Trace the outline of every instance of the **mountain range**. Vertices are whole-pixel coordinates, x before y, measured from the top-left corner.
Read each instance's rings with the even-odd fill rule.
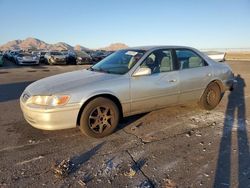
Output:
[[[21,49],[25,50],[29,49],[36,50],[77,50],[79,51],[86,50],[91,50],[91,49],[80,45],[72,46],[64,42],[59,42],[55,44],[49,44],[41,40],[34,38],[30,37],[23,40],[16,40],[10,41],[5,44],[1,46],[0,45],[0,50],[6,50]],[[106,47],[100,48],[98,50],[114,51],[117,50],[129,47],[125,44],[121,43],[113,43]]]

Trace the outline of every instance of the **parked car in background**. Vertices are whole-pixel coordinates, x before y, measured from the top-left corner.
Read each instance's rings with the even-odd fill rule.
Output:
[[[15,63],[18,65],[38,65],[39,63],[39,57],[35,55],[33,55],[30,53],[19,53],[19,54],[15,56]]]
[[[51,52],[47,52],[44,57],[45,59],[45,63],[50,64],[48,65],[61,64],[67,64],[66,57],[67,59],[67,56],[61,52],[57,51],[49,51]]]
[[[4,59],[3,55],[4,55],[1,51],[0,53],[0,66],[3,66],[4,64]]]
[[[71,64],[76,64],[76,53],[72,51],[63,51],[64,55],[66,55],[66,63],[70,65],[70,64],[73,65]]]
[[[48,52],[44,51],[40,51],[42,52],[39,52],[39,59],[40,63],[45,63],[45,54]]]
[[[99,138],[111,134],[116,128],[120,118],[132,115],[151,111],[169,106],[181,104],[190,101],[197,101],[201,107],[207,110],[212,110],[218,105],[225,91],[234,87],[234,76],[231,69],[227,64],[215,62],[204,54],[197,50],[189,47],[175,46],[155,46],[153,47],[141,47],[119,50],[88,69],[81,70],[57,75],[39,80],[33,83],[26,88],[20,98],[20,103],[25,119],[33,126],[40,129],[49,130],[65,129],[79,126],[80,130],[86,135]]]
[[[224,52],[204,52],[208,57],[218,62],[222,62],[225,61],[225,57],[226,53]]]
[[[15,63],[15,59],[18,54],[22,52],[20,50],[16,50],[14,51],[10,51],[9,56],[9,60],[14,63]]]
[[[33,56],[37,56],[40,60],[40,51],[34,51],[30,52]]]
[[[91,52],[90,54],[92,58],[92,60],[96,63],[100,61],[106,57],[108,56],[105,54],[105,51],[93,51],[95,52]]]
[[[93,64],[93,62],[92,58],[89,54],[84,51],[76,51],[76,63],[79,64]]]

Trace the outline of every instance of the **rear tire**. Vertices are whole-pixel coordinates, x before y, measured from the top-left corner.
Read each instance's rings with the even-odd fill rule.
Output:
[[[211,82],[207,87],[204,92],[199,102],[199,103],[201,107],[202,108],[206,110],[211,110],[215,108],[219,103],[222,97],[221,89],[220,88],[218,84],[214,82]]]
[[[98,97],[89,102],[84,109],[81,116],[80,123],[80,128],[81,132],[88,136],[96,138],[101,138],[111,134],[117,127],[119,120],[120,115],[119,114],[119,110],[117,106],[114,102],[109,99],[101,97]]]

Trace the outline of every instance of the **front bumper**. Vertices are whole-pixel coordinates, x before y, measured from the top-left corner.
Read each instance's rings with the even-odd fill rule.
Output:
[[[18,64],[21,65],[38,65],[39,64],[39,60],[34,60],[32,61],[18,61]]]
[[[25,104],[20,100],[20,104],[25,120],[31,125],[36,128],[46,130],[59,130],[63,129],[74,128],[76,127],[77,117],[80,110],[80,104],[69,105],[54,109],[45,109],[29,107],[29,106]]]
[[[67,64],[67,63],[66,59],[51,59],[51,62],[54,64],[64,64],[62,65],[66,64]]]

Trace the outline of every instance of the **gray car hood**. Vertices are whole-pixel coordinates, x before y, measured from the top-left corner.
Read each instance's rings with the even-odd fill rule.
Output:
[[[26,91],[32,95],[50,95],[60,93],[66,93],[77,88],[87,86],[85,85],[97,83],[101,81],[117,78],[119,75],[110,74],[85,70],[78,70],[80,71],[76,71],[60,74],[53,76],[41,79],[29,85],[26,89]]]

